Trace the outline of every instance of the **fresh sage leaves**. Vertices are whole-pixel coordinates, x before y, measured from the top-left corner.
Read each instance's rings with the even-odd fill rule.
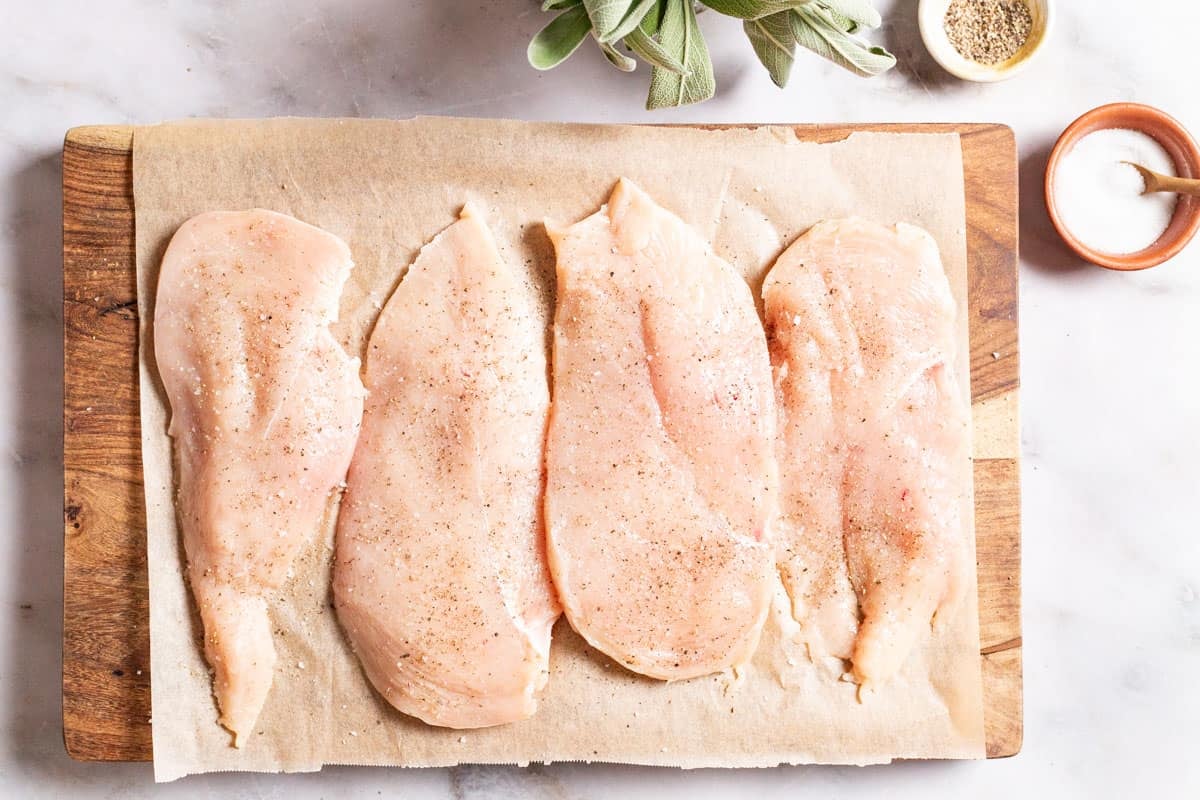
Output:
[[[544,0],[542,10],[557,12],[553,20],[535,35],[528,48],[528,61],[537,69],[550,69],[568,58],[590,34],[610,64],[623,71],[634,71],[639,59],[652,68],[647,108],[652,109],[700,102],[714,95],[715,83],[709,52],[697,21],[697,11],[704,8],[742,20],[748,41],[775,84],[786,86],[794,63],[796,46],[806,48],[861,76],[874,76],[894,66],[896,58],[882,48],[869,45],[854,34],[880,27],[883,21],[869,0],[626,0]]]
[[[592,24],[584,7],[577,2],[564,10],[553,20],[534,36],[527,49],[527,56],[530,64],[535,68],[541,70],[551,69],[566,60],[580,45],[592,29]]]
[[[786,86],[793,65],[796,40],[792,30],[790,16],[793,12],[789,10],[783,10],[757,19],[748,19],[743,22],[744,30],[759,60],[767,70],[773,82],[781,88]]]
[[[877,47],[868,47],[837,24],[834,17],[819,2],[809,7],[792,10],[790,21],[795,41],[800,45],[863,77],[871,77],[889,69],[895,64],[895,58],[884,49]]]
[[[681,72],[656,66],[652,72],[648,98],[646,105],[648,109],[676,106],[705,101],[715,93],[715,80],[707,47],[697,23],[696,12],[692,0],[665,0],[666,4],[658,31],[658,39],[664,50],[672,55],[685,69]]]
[[[868,0],[824,0],[819,4],[835,18],[848,20],[858,26],[869,29],[875,29],[881,26],[882,20],[878,12],[873,8]]]
[[[636,68],[636,60],[621,53],[610,44],[603,42],[598,42],[599,46],[606,59],[614,66],[618,69],[624,72],[633,72]]]
[[[783,11],[809,4],[815,0],[713,0],[709,2],[705,0],[703,4],[723,15],[749,20],[759,19]]]
[[[610,34],[614,31],[631,9],[634,0],[582,0],[583,4],[592,23],[592,32],[599,43],[611,43]]]
[[[610,30],[597,37],[601,43],[610,43],[619,41],[625,37],[632,31],[638,27],[649,11],[657,5],[657,0],[637,0],[634,2],[625,4],[630,7],[621,19]]]
[[[640,26],[629,33],[624,40],[624,44],[639,58],[651,66],[680,74],[687,74],[687,68],[673,55],[669,52],[651,35],[647,33]]]

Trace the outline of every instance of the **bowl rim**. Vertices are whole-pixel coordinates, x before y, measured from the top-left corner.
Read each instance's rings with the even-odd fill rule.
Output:
[[[1063,131],[1052,148],[1045,170],[1043,184],[1043,197],[1050,220],[1061,238],[1076,255],[1093,264],[1115,271],[1138,271],[1160,265],[1179,254],[1200,230],[1200,198],[1180,195],[1168,226],[1157,240],[1141,250],[1124,254],[1108,253],[1088,246],[1079,240],[1063,222],[1059,214],[1055,192],[1055,179],[1060,161],[1080,139],[1096,131],[1123,127],[1139,131],[1153,138],[1168,151],[1175,164],[1176,173],[1186,177],[1200,178],[1200,148],[1186,128],[1172,116],[1153,106],[1130,102],[1117,102],[1096,107],[1079,116]],[[1139,117],[1142,124],[1124,124]],[[1183,154],[1182,164],[1174,152]],[[1164,141],[1164,133],[1175,141]]]
[[[960,55],[950,42],[941,23],[947,8],[952,0],[919,0],[917,12],[919,32],[926,49],[937,63],[950,74],[963,80],[981,83],[999,82],[1013,77],[1026,69],[1042,49],[1051,34],[1055,18],[1053,0],[1023,0],[1041,12],[1043,20],[1040,32],[1030,48],[1019,60],[1004,62],[1008,66],[979,64],[971,61]]]

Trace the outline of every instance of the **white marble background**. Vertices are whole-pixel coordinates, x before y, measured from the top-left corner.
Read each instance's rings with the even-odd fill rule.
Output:
[[[536,74],[524,63],[524,44],[543,22],[533,0],[214,0],[207,2],[0,0],[0,630],[0,795],[8,797],[269,797],[656,798],[677,792],[702,797],[1010,797],[1016,791],[1060,798],[1200,795],[1200,529],[1192,503],[1200,493],[1200,242],[1169,264],[1141,274],[1115,274],[1076,262],[1058,242],[1044,215],[1039,189],[1048,147],[1073,117],[1100,103],[1131,99],[1160,106],[1200,131],[1200,103],[1192,54],[1200,4],[1175,0],[1059,2],[1054,42],[1030,71],[1003,85],[964,84],[941,72],[924,52],[915,28],[915,0],[878,1],[888,22],[880,37],[900,58],[900,68],[868,83],[801,55],[789,90],[779,93],[755,63],[736,23],[708,14],[702,19],[717,69],[720,96],[705,105],[652,115],[642,111],[645,76],[619,75],[588,49],[550,74]],[[206,776],[156,788],[146,765],[89,765],[70,762],[61,743],[59,666],[61,626],[61,371],[60,144],[68,127],[92,123],[145,123],[186,116],[352,115],[401,117],[419,113],[598,121],[998,121],[1016,129],[1021,153],[1026,740],[1019,757],[989,763],[913,763],[873,768],[785,768],[744,773],[571,765],[527,769],[478,767],[417,771],[342,768],[295,776]]]

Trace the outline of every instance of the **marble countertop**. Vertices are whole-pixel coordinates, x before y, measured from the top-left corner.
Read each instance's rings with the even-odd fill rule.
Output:
[[[702,20],[717,68],[718,97],[704,105],[652,114],[642,111],[646,77],[619,75],[587,48],[553,73],[537,74],[525,64],[524,45],[544,21],[532,0],[299,0],[180,2],[42,0],[0,7],[0,98],[0,450],[0,677],[6,716],[0,748],[0,793],[6,796],[363,797],[402,793],[405,798],[654,797],[677,791],[695,796],[820,797],[998,797],[1029,790],[1060,798],[1200,793],[1200,529],[1186,511],[1200,483],[1200,242],[1165,266],[1144,273],[1116,274],[1075,261],[1053,234],[1040,201],[1041,173],[1055,136],[1078,114],[1101,103],[1128,99],[1158,105],[1200,132],[1200,97],[1192,82],[1191,34],[1200,28],[1200,5],[1173,1],[1059,3],[1055,37],[1035,66],[1004,85],[967,85],[939,70],[916,35],[915,0],[877,1],[888,23],[879,38],[900,58],[896,71],[864,82],[802,53],[788,91],[778,92],[752,57],[737,23],[708,14]],[[1021,279],[1026,737],[1020,756],[987,763],[911,763],[869,768],[800,767],[744,772],[564,765],[526,769],[482,767],[416,771],[339,768],[313,775],[197,777],[156,789],[148,765],[74,764],[62,749],[60,716],[61,558],[61,363],[60,146],[67,128],[89,123],[143,123],[188,116],[285,115],[400,116],[442,114],[592,121],[962,121],[1007,123],[1017,132],[1022,186]]]

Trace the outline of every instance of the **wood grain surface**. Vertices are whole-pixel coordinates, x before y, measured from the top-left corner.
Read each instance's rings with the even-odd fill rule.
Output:
[[[63,726],[66,749],[74,759],[93,761],[149,760],[152,756],[147,574],[138,406],[136,293],[132,180],[132,127],[75,128],[66,135],[63,160],[64,334],[64,540]],[[857,130],[961,134],[966,189],[972,392],[975,427],[976,524],[987,752],[990,758],[1018,753],[1022,739],[1022,658],[1020,608],[1020,540],[1017,276],[1017,164],[1012,130],[1000,125],[888,125],[796,126],[799,138],[833,142]]]

